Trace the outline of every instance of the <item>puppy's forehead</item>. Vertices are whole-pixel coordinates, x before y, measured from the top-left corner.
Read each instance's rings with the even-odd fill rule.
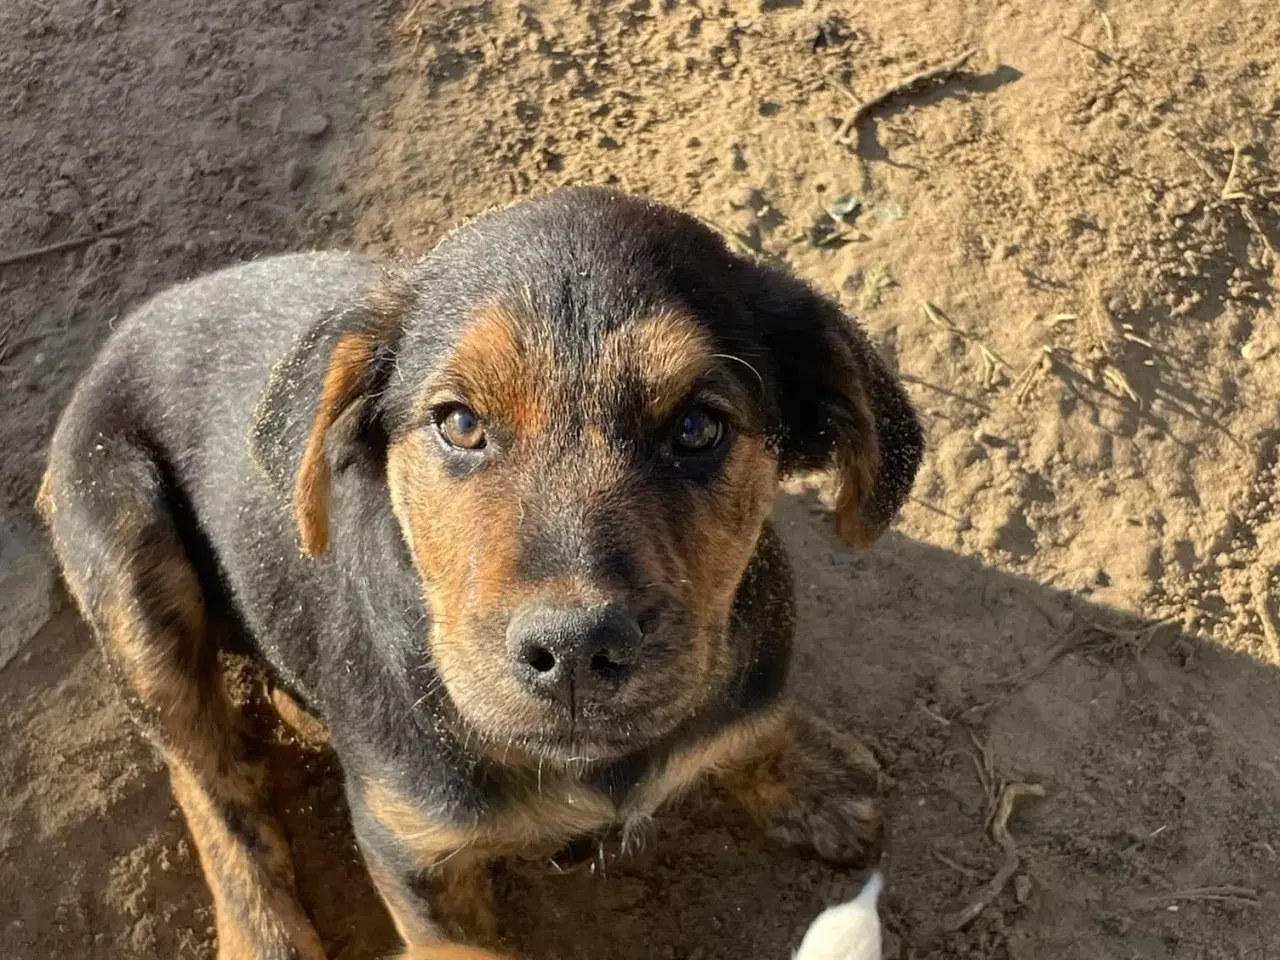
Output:
[[[695,387],[713,372],[717,362],[715,342],[704,323],[690,312],[674,305],[643,311],[625,321],[593,329],[565,325],[527,300],[519,304],[491,303],[477,309],[464,325],[457,341],[438,374],[427,384],[426,401],[435,393],[463,400],[485,415],[501,418],[534,432],[545,428],[568,408],[590,416],[616,417],[632,410],[645,420],[660,420],[670,415]]]
[[[742,266],[713,232],[688,215],[641,199],[591,187],[562,190],[486,215],[450,234],[432,253],[412,267],[414,286],[422,293],[435,320],[455,329],[487,305],[497,303],[512,309],[526,306],[525,319],[541,318],[586,338],[677,303],[704,317],[734,293]]]
[[[636,397],[656,415],[683,398],[675,396],[709,366],[734,367],[712,356],[727,353],[754,363],[731,371],[749,394],[761,389],[759,337],[743,281],[751,274],[714,233],[691,217],[644,200],[597,189],[563,190],[484,216],[452,234],[428,256],[407,266],[402,285],[410,294],[397,363],[398,375],[385,402],[390,409],[421,408],[434,386],[439,393],[490,390],[530,425],[549,414],[540,408],[570,398],[583,417],[608,416]],[[480,399],[470,392],[464,399],[480,405]]]

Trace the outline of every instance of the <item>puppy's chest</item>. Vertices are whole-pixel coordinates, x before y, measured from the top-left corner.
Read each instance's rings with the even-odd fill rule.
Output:
[[[462,849],[486,858],[515,857],[548,860],[561,868],[595,856],[607,840],[625,848],[640,835],[660,806],[685,784],[672,777],[667,765],[625,783],[615,778],[576,778],[560,773],[509,770],[482,813],[465,822],[431,813],[412,798],[380,783],[368,784],[364,793],[367,809],[423,869],[444,863]]]
[[[612,838],[625,847],[648,823],[674,791],[664,767],[651,771],[607,771],[602,775],[577,779],[561,775],[537,777],[511,785],[478,826],[477,844],[494,848],[495,854],[547,857],[562,866],[594,856],[605,839]]]
[[[472,830],[472,845],[491,850],[494,855],[529,855],[573,860],[597,853],[604,838],[615,838],[624,849],[639,839],[661,807],[684,793],[710,771],[726,766],[752,738],[752,726],[733,728],[666,754],[664,758],[641,754],[577,779],[560,773],[548,776],[511,771],[498,800]]]

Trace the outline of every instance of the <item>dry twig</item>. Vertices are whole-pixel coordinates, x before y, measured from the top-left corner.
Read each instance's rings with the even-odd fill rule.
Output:
[[[971,728],[966,727],[965,730],[978,754],[970,756],[975,766],[975,770],[987,802],[988,807],[993,817],[997,804],[997,797],[999,792],[993,759],[988,748]],[[990,825],[990,820],[984,826]]]
[[[6,255],[0,256],[0,267],[10,266],[49,254],[74,249],[92,244],[100,240],[117,237],[129,232],[146,223],[145,219],[139,219],[92,234],[83,235],[43,246],[31,248]]]
[[[1116,42],[1116,36],[1112,22],[1108,15],[1105,11],[1100,11],[1100,15],[1105,31],[1107,34],[1109,43],[1114,46]]]
[[[1150,906],[1164,905],[1179,902],[1192,902],[1197,901],[1222,902],[1255,907],[1260,905],[1259,893],[1255,889],[1231,885],[1222,885],[1187,889],[1147,898],[1144,902]]]
[[[1106,364],[1103,368],[1102,375],[1104,379],[1123,394],[1132,402],[1139,407],[1143,405],[1139,396],[1136,392],[1126,374],[1108,358]]]
[[[943,920],[943,929],[947,932],[955,932],[969,925],[999,896],[1018,870],[1021,860],[1016,842],[1009,832],[1008,825],[1018,799],[1026,797],[1042,797],[1046,794],[1043,786],[1036,784],[1012,783],[1005,786],[1001,792],[991,824],[992,837],[1005,853],[1005,859],[995,875],[970,904]]]
[[[1247,201],[1241,208],[1242,214],[1248,223],[1261,238],[1273,257],[1280,257],[1280,251],[1272,241],[1257,219],[1255,213]]]
[[[922,306],[926,317],[930,323],[975,345],[979,350],[983,365],[981,383],[984,388],[994,387],[998,382],[1002,373],[1010,369],[1008,364],[991,350],[981,339],[957,326],[944,316],[938,308],[928,301],[923,301]]]
[[[1053,370],[1055,353],[1053,347],[1043,346],[1039,355],[1020,372],[1016,375],[1009,386],[1015,389],[1014,399],[1016,406],[1023,406],[1026,402],[1035,387],[1043,377]]]
[[[836,133],[836,142],[847,143],[853,131],[869,114],[897,96],[913,91],[927,83],[944,80],[959,72],[977,52],[975,48],[967,51],[960,56],[946,63],[923,70],[887,87],[868,100],[859,102],[854,93],[842,84],[837,84],[837,88],[856,101],[858,105]]]
[[[1129,628],[1102,624],[1080,615],[1081,620],[1092,630],[1109,636],[1120,644],[1128,644],[1133,646],[1133,653],[1138,657],[1142,656],[1159,631],[1173,622],[1173,618],[1164,618],[1142,626]]]
[[[1089,44],[1069,34],[1063,33],[1062,37],[1072,43],[1093,54],[1100,59],[1103,63],[1108,64],[1114,63],[1116,58],[1097,47]]]
[[[1226,201],[1233,200],[1248,200],[1250,195],[1235,189],[1239,163],[1242,152],[1242,147],[1236,143],[1233,147],[1233,154],[1229,171],[1221,192],[1221,199]]]
[[[1142,656],[1159,631],[1173,622],[1173,618],[1165,618],[1139,627],[1127,628],[1102,624],[1077,614],[1087,630],[1071,629],[1064,637],[1044,652],[1025,669],[994,681],[993,686],[1001,690],[991,699],[974,704],[961,713],[960,720],[979,715],[1004,702],[1025,686],[1043,675],[1066,654],[1098,648],[1102,643],[1100,638],[1089,633],[1102,634],[1118,644],[1131,645],[1135,656]]]
[[[1022,671],[996,680],[993,685],[1000,691],[989,700],[977,703],[965,709],[961,715],[962,719],[979,715],[1006,701],[1018,691],[1047,672],[1057,661],[1067,654],[1096,645],[1097,639],[1079,630],[1069,630],[1063,638],[1053,645]]]
[[[422,39],[425,33],[425,26],[417,15],[423,0],[416,0],[404,14],[395,29],[397,35],[405,39],[413,39],[411,54],[416,55],[420,47]]]
[[[932,854],[936,860],[955,871],[973,880],[981,880],[981,873],[977,870],[965,866],[945,854],[941,850],[933,849]]]
[[[1063,656],[1089,645],[1093,640],[1085,633],[1078,631],[1072,631],[1043,653],[1026,668],[1018,673],[996,681],[997,685],[1017,689],[1022,687],[1041,676]]]
[[[916,705],[924,714],[941,726],[945,728],[951,726],[951,721],[932,709],[923,700],[917,700]]]
[[[863,103],[850,86],[839,79],[830,71],[823,69],[824,78],[839,92],[843,94],[854,103],[855,108],[860,108]]]
[[[1253,594],[1267,647],[1273,664],[1280,665],[1280,631],[1270,608],[1270,589],[1271,571],[1269,567],[1256,571]]]

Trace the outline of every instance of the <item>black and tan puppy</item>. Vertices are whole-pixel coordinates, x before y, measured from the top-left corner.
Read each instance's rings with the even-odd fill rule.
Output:
[[[158,295],[122,325],[79,386],[57,430],[40,499],[70,588],[167,763],[215,898],[222,960],[321,960],[324,948],[295,896],[289,848],[269,813],[267,778],[218,679],[221,648],[259,657],[282,690],[324,725],[342,763],[358,842],[401,935],[420,957],[463,956],[444,931],[492,939],[486,863],[639,822],[706,772],[717,776],[774,837],[844,863],[875,857],[881,832],[875,760],[862,745],[781,699],[793,627],[791,575],[769,520],[779,476],[834,466],[841,475],[837,525],[846,542],[863,547],[880,535],[909,491],[921,452],[921,432],[906,397],[854,323],[796,279],[738,258],[696,220],[647,201],[596,189],[566,189],[486,216],[452,234],[427,257],[391,264],[345,254],[287,255],[229,269]]]

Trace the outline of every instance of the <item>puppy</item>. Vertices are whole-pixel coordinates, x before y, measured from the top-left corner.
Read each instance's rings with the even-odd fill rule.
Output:
[[[921,428],[904,393],[859,329],[834,305],[786,274],[737,258],[699,221],[648,201],[598,189],[567,189],[487,215],[449,235],[429,256],[392,264],[349,254],[284,255],[228,269],[161,293],[123,323],[80,383],[56,430],[39,500],[68,584],[140,720],[164,757],[214,897],[221,960],[322,960],[325,949],[296,896],[289,848],[271,813],[265,767],[219,681],[219,652],[247,653],[261,661],[290,711],[324,728],[341,763],[357,842],[404,943],[442,960],[496,939],[485,868],[493,858],[556,849],[575,838],[638,825],[704,775],[713,774],[773,838],[843,864],[875,860],[881,839],[877,765],[868,749],[782,697],[793,627],[792,582],[770,519],[778,478],[801,471],[838,470],[837,532],[855,548],[873,543],[908,494],[921,456]]]

